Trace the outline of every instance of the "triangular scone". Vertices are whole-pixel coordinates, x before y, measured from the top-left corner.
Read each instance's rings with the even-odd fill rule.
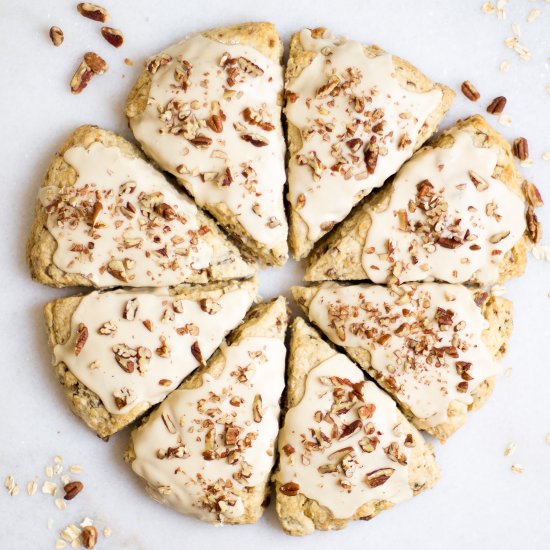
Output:
[[[315,529],[330,530],[345,528],[350,520],[369,519],[398,503],[408,499],[433,486],[439,477],[432,450],[417,430],[407,421],[392,399],[373,382],[365,380],[363,372],[343,354],[338,353],[301,319],[297,317],[292,328],[284,424],[278,438],[279,456],[278,472],[273,476],[276,483],[276,509],[284,530],[290,535],[307,535]]]
[[[286,348],[284,342],[287,324],[287,308],[285,299],[281,297],[251,311],[244,323],[228,337],[228,345],[221,348],[209,362],[174,392],[133,432],[125,458],[131,464],[133,471],[145,480],[147,491],[153,498],[181,512],[211,523],[224,524],[254,523],[260,519],[269,491],[268,483],[275,456],[274,446],[279,427],[280,399],[284,386]]]
[[[253,276],[256,266],[242,258],[239,251],[207,216],[203,214],[187,196],[177,191],[154,166],[146,162],[138,148],[116,134],[93,126],[82,126],[72,133],[53,160],[40,190],[35,221],[28,244],[28,255],[32,276],[40,282],[54,286],[93,286],[97,288],[120,286],[164,287],[187,283],[200,283]]]
[[[374,46],[364,46],[358,42],[334,37],[324,28],[312,30],[306,29],[292,36],[285,78],[286,105],[285,112],[288,123],[288,141],[290,156],[288,171],[290,214],[290,247],[297,259],[305,257],[317,241],[348,215],[354,205],[376,188],[380,187],[434,132],[453,100],[454,92],[441,84],[435,84],[411,64]]]
[[[331,280],[370,280],[376,283],[441,280],[446,282],[491,284],[523,273],[526,261],[525,206],[522,190],[523,179],[517,170],[509,145],[505,139],[488,125],[481,116],[476,115],[458,123],[412,157],[401,169],[390,184],[374,196],[365,200],[326,240],[319,244],[310,256],[305,278],[310,281]]]
[[[282,61],[283,45],[272,23],[246,23],[208,31],[188,37],[149,60],[145,70],[130,93],[126,111],[132,131],[146,153],[165,170],[173,174],[195,199],[198,204],[211,212],[221,225],[243,244],[253,257],[268,265],[283,265],[288,257],[287,235],[288,231],[283,202],[283,190],[286,179],[285,168],[285,146],[281,122],[283,79]]]
[[[319,327],[333,343],[341,347],[388,392],[398,401],[405,414],[417,428],[427,431],[443,442],[466,422],[468,412],[481,406],[492,392],[496,375],[500,370],[499,360],[505,352],[512,328],[511,314],[512,306],[508,300],[458,285],[427,283],[388,287],[372,285],[339,285],[335,283],[324,283],[319,286],[292,288],[294,297],[313,323]]]
[[[101,437],[109,436],[124,427],[164,398],[179,385],[184,378],[207,359],[218,347],[227,333],[241,323],[256,294],[257,285],[255,280],[182,288],[170,292],[163,288],[150,293],[141,290],[127,291],[93,292],[87,295],[62,298],[49,303],[44,307],[50,347],[54,356],[54,367],[72,411]]]

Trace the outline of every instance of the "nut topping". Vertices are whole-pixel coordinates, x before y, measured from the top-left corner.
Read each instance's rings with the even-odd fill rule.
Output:
[[[542,207],[544,203],[541,194],[536,185],[526,180],[524,180],[522,184],[522,190],[528,204],[534,208]]]
[[[243,140],[250,143],[256,147],[263,147],[269,144],[269,141],[264,136],[257,134],[244,133],[239,136]]]
[[[64,39],[64,34],[61,28],[56,26],[52,26],[49,31],[49,35],[52,42],[54,46],[58,47],[59,46],[63,43]]]
[[[78,3],[77,8],[78,12],[83,16],[92,20],[102,22],[106,22],[108,18],[108,12],[103,8],[97,5],[89,3]]]
[[[136,313],[139,307],[139,303],[138,298],[132,298],[126,303],[123,314],[123,318],[132,322],[135,318]]]
[[[88,328],[83,323],[79,323],[77,331],[76,340],[74,351],[76,357],[79,355],[84,347],[88,338]]]
[[[383,468],[381,469],[375,470],[367,474],[365,478],[365,481],[370,488],[375,488],[384,484],[393,474],[395,470],[392,468]]]
[[[253,418],[256,423],[260,423],[262,420],[263,416],[262,399],[261,395],[257,394],[254,398],[253,405]]]
[[[201,349],[199,344],[196,340],[191,346],[191,352],[193,356],[202,367],[205,364],[204,361]]]
[[[299,494],[300,486],[300,485],[294,482],[290,482],[285,484],[280,487],[280,492],[286,496],[295,496]]]

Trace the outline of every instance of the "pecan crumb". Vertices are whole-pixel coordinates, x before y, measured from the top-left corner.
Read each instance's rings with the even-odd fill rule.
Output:
[[[52,26],[49,31],[49,36],[54,46],[58,47],[59,46],[63,43],[64,39],[64,34],[61,28],[57,26]]]

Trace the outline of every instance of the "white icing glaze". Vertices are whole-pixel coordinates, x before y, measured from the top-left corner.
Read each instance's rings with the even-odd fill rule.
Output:
[[[434,279],[451,282],[464,282],[473,278],[483,284],[491,284],[498,280],[499,266],[504,256],[518,240],[525,230],[524,204],[521,198],[506,187],[504,183],[492,177],[497,162],[498,148],[479,148],[474,145],[471,134],[465,131],[453,132],[454,144],[449,148],[429,149],[418,153],[401,170],[393,181],[390,200],[387,208],[383,212],[370,211],[372,222],[367,235],[362,260],[362,264],[370,280],[377,283],[386,283],[393,274],[400,282],[430,280]],[[433,187],[422,199],[418,199],[419,191],[417,186],[427,179]],[[475,182],[480,178],[487,183],[475,184],[469,174],[474,173]],[[495,243],[501,236],[508,235]]]
[[[58,243],[53,259],[56,266],[68,273],[80,273],[98,287],[119,285],[134,286],[168,286],[184,282],[196,271],[208,268],[212,259],[212,248],[201,236],[210,229],[199,224],[196,207],[190,199],[175,190],[160,173],[142,159],[125,157],[118,147],[107,147],[96,141],[87,148],[73,147],[64,152],[64,160],[78,173],[74,185],[61,188],[47,187],[41,189],[40,198],[47,213],[47,228]],[[167,218],[158,213],[158,205],[167,205],[172,209]],[[94,222],[94,207],[101,207]]]
[[[342,354],[337,354],[317,366],[308,373],[304,395],[299,403],[288,410],[279,438],[280,467],[274,478],[282,484],[293,482],[298,484],[300,493],[328,508],[336,518],[348,518],[353,516],[359,507],[369,502],[381,500],[397,503],[413,497],[413,493],[409,481],[408,464],[411,448],[404,444],[407,434],[414,445],[410,426],[398,412],[395,402],[372,382],[366,382],[360,369]],[[344,387],[348,393],[353,387],[348,384],[331,384],[331,377],[346,379],[358,387],[363,383],[361,390],[362,399],[355,399],[348,412],[338,415],[333,412],[333,391],[335,387]],[[347,424],[359,420],[362,427],[351,436],[344,439],[330,438],[333,424],[324,419],[327,412],[339,424]],[[319,468],[328,465],[339,465],[338,455],[331,457],[334,452],[350,447],[354,454],[354,459],[350,460],[351,467],[344,469],[340,466],[335,472],[320,473]],[[386,482],[371,488],[365,478],[369,473],[388,468],[394,470]],[[320,429],[325,435],[323,448],[308,449],[304,441],[318,441],[311,433]],[[366,405],[375,407],[371,417],[362,420],[358,412],[359,408]],[[386,451],[392,443],[397,444],[401,463],[392,459]],[[374,449],[367,453],[360,444],[366,437]],[[323,420],[318,421],[320,412]]]
[[[334,343],[347,348],[360,348],[370,354],[370,367],[376,374],[376,378],[418,417],[433,427],[448,420],[448,407],[453,400],[469,405],[473,402],[472,394],[483,381],[498,373],[501,369],[482,340],[482,332],[489,326],[468,289],[459,285],[427,283],[397,287],[393,291],[387,287],[371,285],[340,286],[331,283],[322,285],[309,306],[309,317]],[[448,325],[444,313],[450,310],[452,314]],[[461,365],[466,367],[466,373],[460,374]]]
[[[284,387],[285,347],[281,339],[261,337],[248,337],[236,344],[222,347],[224,362],[223,370],[217,378],[207,373],[203,374],[201,386],[195,389],[179,389],[172,393],[154,412],[144,425],[132,432],[132,441],[136,457],[132,464],[133,471],[146,480],[151,496],[183,513],[194,515],[202,520],[222,522],[226,519],[237,519],[245,513],[243,499],[248,489],[266,484],[274,461],[274,446],[278,431],[279,400]],[[258,395],[261,396],[261,416],[254,416],[254,404]],[[170,457],[169,447],[173,449],[182,446],[181,457]],[[236,438],[228,440],[228,428],[240,428]]]
[[[301,149],[289,160],[289,200],[308,226],[308,237],[315,241],[336,222],[341,221],[361,198],[383,184],[414,152],[419,133],[429,114],[436,109],[442,98],[442,93],[438,88],[422,93],[410,91],[400,86],[391,55],[386,53],[368,58],[360,42],[326,38],[314,39],[308,29],[301,31],[300,40],[306,50],[317,52],[309,65],[287,85],[288,99],[285,109],[288,120],[300,130],[303,143]],[[364,150],[367,143],[374,143],[379,150],[375,166],[367,169]],[[325,93],[319,91],[336,76],[334,91]],[[315,169],[311,164],[313,154],[320,162]]]
[[[281,109],[279,99],[283,86],[281,66],[250,46],[223,43],[196,35],[170,47],[148,65],[163,57],[170,60],[151,75],[151,85],[146,110],[130,120],[132,131],[146,152],[166,170],[188,183],[197,202],[201,206],[224,203],[255,240],[271,247],[286,241],[287,227],[283,204],[283,187],[286,180],[284,161],[285,147],[281,124]],[[260,113],[264,128],[245,120],[244,112],[247,108]],[[261,76],[242,70],[231,61],[242,59],[252,62],[251,70],[262,70]],[[208,118],[220,112],[221,132],[216,132],[207,123]],[[254,135],[269,142],[262,147],[242,139],[242,135]],[[211,144],[204,147],[194,145],[192,140],[198,135],[206,137]],[[175,75],[183,72],[188,75],[184,84],[178,83]],[[225,66],[220,66],[225,55],[229,60]],[[231,183],[227,178],[227,169],[231,175]],[[191,64],[189,72],[184,62]]]
[[[63,362],[79,381],[98,395],[106,409],[112,414],[123,414],[143,403],[151,405],[159,402],[179,384],[200,363],[191,348],[196,341],[205,361],[220,344],[227,333],[240,323],[253,300],[252,293],[244,289],[221,291],[205,291],[203,297],[211,299],[214,304],[175,297],[160,289],[153,293],[120,291],[104,293],[94,292],[84,296],[71,318],[71,335],[66,343],[56,346],[54,350],[55,363]],[[122,344],[132,349],[131,367],[125,370],[117,359],[117,354],[113,348]],[[80,353],[74,353],[81,323],[87,328],[88,337]],[[138,306],[133,319],[125,319],[125,309],[131,300]],[[136,352],[147,357],[140,366]],[[110,321],[115,327],[114,332],[103,326]],[[152,331],[144,325],[144,321],[151,321]],[[161,349],[164,340],[167,350]],[[116,396],[124,400],[117,403]]]

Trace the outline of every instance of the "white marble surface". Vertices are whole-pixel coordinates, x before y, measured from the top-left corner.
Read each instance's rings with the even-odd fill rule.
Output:
[[[72,291],[56,291],[31,282],[25,263],[24,245],[32,219],[36,190],[52,155],[73,127],[90,122],[130,135],[122,113],[125,99],[144,58],[192,31],[248,20],[273,20],[285,38],[303,26],[326,25],[353,38],[376,43],[412,61],[433,78],[457,88],[464,79],[473,80],[482,94],[481,102],[472,104],[459,95],[443,126],[484,107],[497,94],[509,98],[506,113],[514,120],[511,127],[496,126],[510,139],[520,135],[528,137],[534,165],[523,172],[538,183],[549,202],[549,162],[540,161],[543,151],[550,151],[550,98],[545,88],[550,82],[550,3],[511,0],[505,22],[480,12],[481,1],[304,1],[106,0],[113,26],[123,28],[128,43],[117,52],[99,36],[99,25],[77,15],[74,0],[1,0],[0,5],[0,89],[2,181],[0,296],[1,366],[0,475],[12,474],[22,486],[36,475],[43,482],[43,468],[59,453],[68,463],[83,464],[86,490],[61,513],[48,495],[22,493],[13,499],[0,490],[1,549],[53,549],[57,529],[87,515],[112,527],[113,536],[97,548],[149,550],[189,548],[326,548],[360,546],[379,549],[411,548],[434,549],[543,549],[550,545],[550,447],[544,440],[550,429],[550,408],[548,404],[550,339],[549,265],[530,260],[525,278],[508,283],[507,294],[515,303],[515,330],[503,368],[513,368],[510,378],[501,377],[492,398],[447,445],[436,445],[443,478],[436,488],[368,523],[358,522],[340,533],[317,533],[305,539],[288,538],[279,527],[272,506],[257,526],[216,529],[167,510],[146,497],[139,482],[120,459],[129,433],[123,432],[106,443],[96,438],[68,411],[51,369],[41,312],[44,302]],[[81,96],[71,96],[67,84],[80,55],[89,49],[104,54],[112,67],[106,75],[95,79]],[[263,295],[272,297],[300,279],[300,267],[292,263],[282,271],[269,270],[261,275]],[[532,61],[522,61],[502,43],[511,33],[512,22],[521,25],[521,41],[532,50]],[[65,30],[65,43],[57,50],[50,45],[46,31],[55,23]],[[517,452],[507,459],[502,454],[509,440],[517,443]],[[543,12],[535,22],[526,23],[526,16],[533,7]],[[514,461],[525,466],[523,475],[513,474],[509,468]],[[507,75],[497,69],[504,58],[512,63]],[[542,220],[550,227],[549,209],[541,210]],[[135,60],[134,68],[123,65],[124,56]],[[54,529],[47,530],[48,518],[54,519]]]

